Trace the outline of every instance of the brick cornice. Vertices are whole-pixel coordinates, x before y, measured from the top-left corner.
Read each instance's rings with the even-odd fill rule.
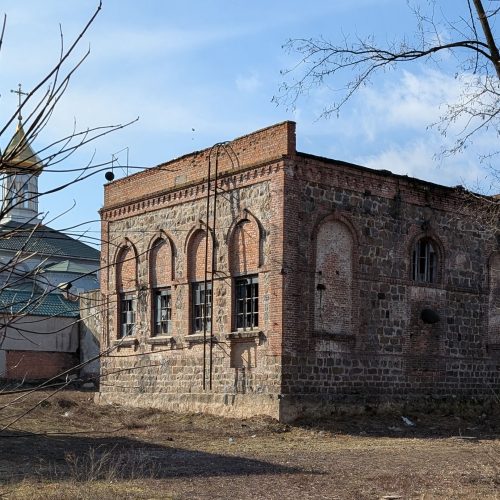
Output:
[[[198,182],[172,187],[130,200],[126,202],[103,207],[99,212],[103,221],[113,221],[178,204],[192,201],[206,197],[207,187],[207,178],[205,177]],[[219,176],[218,186],[222,191],[226,188],[232,190],[236,188],[244,187],[268,179],[284,167],[286,157],[281,156],[267,162],[249,166],[229,172],[225,172]]]

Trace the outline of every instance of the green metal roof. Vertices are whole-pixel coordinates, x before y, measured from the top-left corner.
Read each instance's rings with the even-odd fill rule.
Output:
[[[0,250],[7,250],[38,254],[48,257],[65,257],[76,258],[99,261],[100,256],[100,252],[96,249],[78,240],[72,238],[61,232],[42,225],[35,226],[35,225],[11,221],[0,226]]]
[[[91,273],[97,272],[97,266],[90,266],[78,264],[72,261],[68,260],[64,260],[56,264],[48,266],[44,268],[44,272],[58,272],[73,273],[81,275],[85,275]]]
[[[0,291],[0,314],[40,316],[51,317],[79,317],[79,301],[67,301],[61,293],[33,293],[33,291],[12,289],[6,289]]]

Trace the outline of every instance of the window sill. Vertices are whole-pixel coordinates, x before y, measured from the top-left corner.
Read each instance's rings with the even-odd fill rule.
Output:
[[[314,334],[315,337],[323,340],[327,340],[337,342],[354,342],[356,337],[352,334],[334,333],[323,331],[316,331]]]
[[[159,335],[157,336],[149,337],[146,341],[147,344],[154,345],[166,345],[170,344],[174,341],[174,337],[171,335]]]
[[[127,337],[122,337],[121,339],[115,340],[113,341],[113,345],[117,347],[129,347],[138,345],[138,339],[134,337],[130,336],[125,336]]]
[[[225,336],[226,340],[236,340],[255,339],[260,337],[263,333],[261,330],[243,330],[239,331],[236,331],[229,333]]]
[[[204,339],[204,334],[202,333],[192,333],[194,334],[185,335],[183,338],[187,343],[192,344],[199,343],[203,343]],[[207,332],[205,337],[207,342],[210,342],[210,334],[211,333]],[[216,337],[212,335],[212,343],[215,339],[216,342]]]

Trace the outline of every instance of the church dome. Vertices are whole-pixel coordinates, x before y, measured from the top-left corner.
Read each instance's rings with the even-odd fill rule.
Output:
[[[15,133],[4,152],[2,161],[4,169],[13,170],[18,170],[21,172],[39,174],[43,167],[43,163],[37,154],[33,150],[29,143],[21,123],[19,122]]]

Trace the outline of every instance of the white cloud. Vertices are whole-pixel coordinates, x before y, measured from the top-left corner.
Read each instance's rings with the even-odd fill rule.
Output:
[[[380,153],[358,157],[355,162],[371,168],[388,170],[394,173],[413,177],[448,186],[463,185],[473,188],[482,183],[485,178],[485,173],[474,155],[464,155],[445,158],[437,161],[435,153],[440,144],[431,136],[426,138],[421,137],[414,141],[400,144],[393,144],[383,149]]]

